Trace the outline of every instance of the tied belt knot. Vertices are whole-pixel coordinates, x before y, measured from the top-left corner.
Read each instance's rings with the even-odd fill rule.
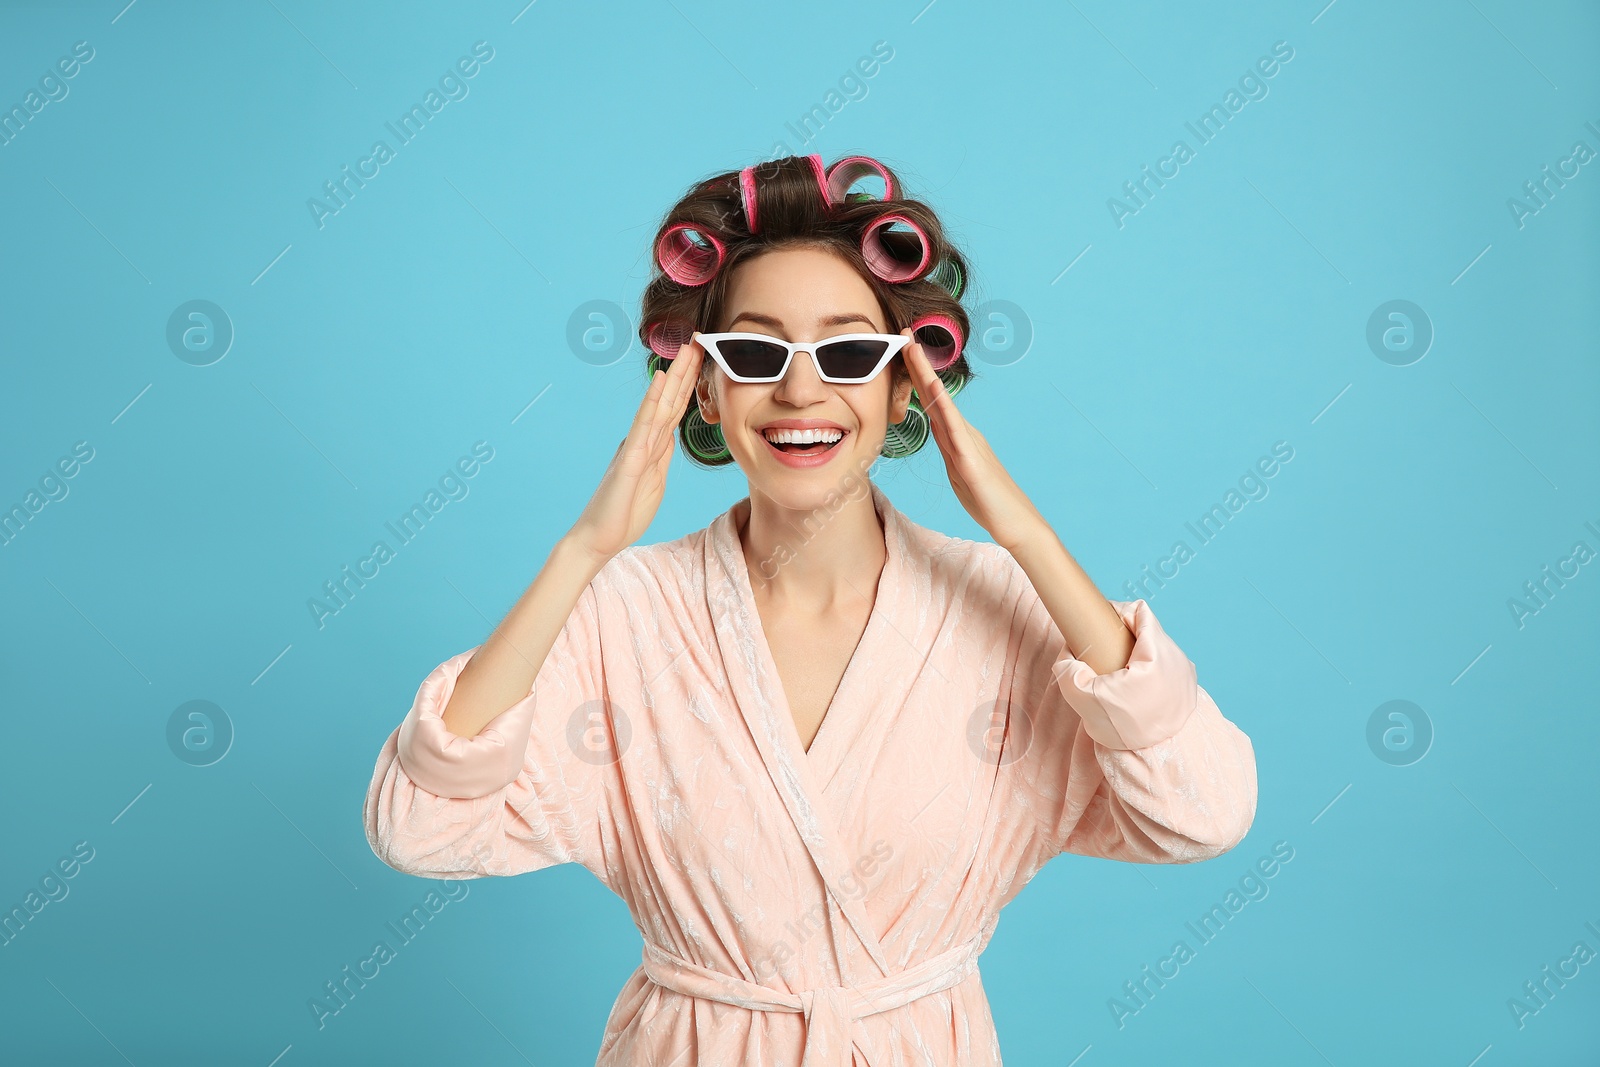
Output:
[[[789,993],[697,965],[645,940],[643,952],[643,970],[655,984],[690,997],[712,1000],[753,1010],[802,1013],[805,1023],[802,1067],[850,1067],[854,1043],[852,1035],[854,1021],[897,1008],[920,998],[953,987],[977,970],[979,956],[986,940],[982,935],[896,973],[854,986],[826,986]]]

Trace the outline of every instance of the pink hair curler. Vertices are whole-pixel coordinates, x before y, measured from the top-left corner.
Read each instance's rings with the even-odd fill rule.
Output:
[[[702,231],[692,223],[681,222],[672,225],[663,233],[656,247],[656,258],[663,272],[674,281],[684,286],[696,286],[710,280],[721,266],[725,252],[724,245],[714,235]],[[698,243],[688,236],[692,231],[710,244]]]
[[[695,328],[684,320],[670,319],[656,321],[649,325],[646,332],[648,346],[657,355],[663,359],[670,360],[676,357],[682,345],[691,342]]]
[[[930,364],[935,371],[942,370],[955,362],[964,349],[964,338],[959,324],[948,316],[935,314],[922,317],[912,323],[911,328],[918,344],[922,346]],[[941,332],[944,336],[944,341],[935,340]],[[924,330],[930,335],[924,335]]]
[[[740,171],[739,180],[740,195],[748,230],[753,235],[759,232],[757,201],[757,179],[755,166],[747,166]],[[804,157],[812,169],[825,205],[833,206],[829,196],[828,172],[819,155],[813,154]]]
[[[889,213],[880,216],[867,227],[862,236],[861,252],[869,267],[880,278],[893,284],[916,280],[930,263],[930,243],[928,237],[915,222],[903,215]],[[920,243],[920,256],[914,265],[891,255],[878,233],[897,221],[908,227]]]
[[[868,156],[852,156],[836,161],[827,171],[826,187],[829,204],[841,204],[845,201],[851,186],[861,178],[875,174],[884,181],[884,201],[895,199],[897,194],[889,171],[880,163]]]
[[[819,154],[811,154],[805,157],[812,169],[824,204],[831,210],[832,204],[829,198],[829,192],[827,170]]]
[[[755,175],[753,166],[747,166],[741,170],[739,180],[742,203],[748,230],[753,235],[759,232],[757,220],[757,205]]]

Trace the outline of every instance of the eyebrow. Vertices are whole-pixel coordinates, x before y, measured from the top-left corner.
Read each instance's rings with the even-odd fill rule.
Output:
[[[729,327],[746,320],[781,332],[786,328],[781,320],[775,317],[755,312],[743,312],[730,322]],[[825,327],[837,326],[860,321],[875,329],[875,322],[858,313],[836,313],[818,319],[818,325]]]

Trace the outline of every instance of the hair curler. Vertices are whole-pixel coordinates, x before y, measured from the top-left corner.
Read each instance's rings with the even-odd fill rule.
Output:
[[[819,154],[811,154],[804,157],[811,168],[815,177],[820,195],[824,204],[831,213],[832,203],[829,197],[827,170]]]
[[[730,457],[731,453],[719,424],[706,423],[697,402],[690,406],[682,426],[683,441],[692,454],[704,462],[715,463]]]
[[[932,368],[937,372],[951,365],[962,354],[965,339],[958,323],[950,317],[938,314],[920,317],[911,324],[913,335],[922,348]]]
[[[884,445],[880,448],[884,456],[891,458],[900,458],[911,455],[920,450],[926,442],[930,432],[930,423],[921,401],[914,391],[903,419],[899,424],[892,424],[887,427]]]
[[[754,166],[747,166],[740,171],[739,180],[742,204],[748,230],[753,236],[759,232],[758,224],[755,170]]]
[[[662,233],[655,250],[658,263],[665,274],[680,285],[697,286],[710,280],[721,266],[725,253],[725,246],[715,236],[700,229],[692,223],[680,222],[670,226]],[[697,242],[689,236],[691,232],[710,244]]]
[[[757,167],[753,165],[741,169],[738,180],[741,200],[748,231],[753,235],[760,233],[757,198]],[[829,193],[828,172],[819,154],[811,154],[803,157],[811,168],[824,204],[831,210],[832,204]]]
[[[867,156],[850,156],[837,161],[826,171],[825,198],[830,205],[844,203],[851,186],[862,177],[875,174],[884,181],[883,201],[896,199],[895,185],[889,172],[879,161]]]
[[[938,285],[949,293],[952,298],[959,299],[964,287],[964,279],[963,272],[955,259],[942,257],[927,277],[928,281]]]
[[[937,376],[943,385],[947,395],[954,398],[964,387],[968,377],[948,369],[937,372]]]
[[[862,235],[861,252],[869,268],[882,280],[892,283],[901,283],[914,280],[920,276],[930,261],[930,243],[928,237],[914,221],[904,215],[886,212],[868,225]],[[919,257],[913,265],[891,253],[879,233],[896,222],[906,225],[920,246]]]
[[[646,329],[647,346],[656,354],[667,361],[675,358],[681,346],[691,341],[694,331],[693,325],[682,319],[669,319],[653,321]]]

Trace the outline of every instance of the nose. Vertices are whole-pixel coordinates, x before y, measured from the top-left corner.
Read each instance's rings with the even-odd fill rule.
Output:
[[[806,346],[797,350],[783,379],[777,384],[773,395],[780,401],[795,407],[803,407],[826,398],[829,384],[818,376],[811,347]]]

